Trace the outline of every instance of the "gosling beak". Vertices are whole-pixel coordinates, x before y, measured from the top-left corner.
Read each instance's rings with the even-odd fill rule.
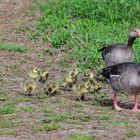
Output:
[[[53,89],[50,93],[52,94],[54,91]]]

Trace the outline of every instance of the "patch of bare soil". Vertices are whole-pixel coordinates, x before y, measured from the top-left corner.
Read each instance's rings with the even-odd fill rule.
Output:
[[[42,94],[43,90],[40,88],[35,91],[35,95],[32,97],[27,99],[20,93],[22,92],[21,85],[22,81],[26,76],[27,71],[28,71],[35,66],[45,67],[52,70],[50,74],[52,78],[59,79],[66,73],[66,69],[59,68],[58,63],[67,55],[63,52],[61,54],[59,50],[54,50],[56,53],[56,55],[44,54],[47,49],[53,49],[50,44],[47,44],[39,40],[35,42],[28,39],[29,34],[28,29],[34,31],[36,19],[41,15],[35,8],[31,9],[33,1],[31,0],[0,0],[0,42],[4,44],[14,44],[21,45],[27,47],[28,51],[25,53],[18,53],[6,51],[0,51],[0,75],[2,79],[0,83],[1,93],[5,93],[6,97],[0,101],[0,106],[15,102],[16,106],[15,105],[16,111],[13,115],[17,117],[16,119],[11,115],[1,115],[0,119],[5,120],[4,121],[11,117],[17,121],[14,126],[0,127],[0,140],[68,140],[68,135],[81,134],[88,134],[94,137],[98,140],[124,140],[128,139],[139,140],[140,136],[139,129],[140,131],[140,114],[135,114],[130,111],[126,111],[118,112],[112,109],[112,100],[110,94],[104,99],[91,95],[83,104],[79,102],[74,99],[72,93],[67,92],[63,92],[58,96],[48,98]],[[46,112],[53,116],[63,116],[59,117],[60,121],[54,120],[61,126],[60,129],[49,131],[33,130],[42,124],[42,120],[50,118]],[[129,97],[126,101],[126,97],[121,97],[122,106],[124,106],[129,109],[133,106],[132,101],[133,103],[132,97]],[[75,116],[70,118],[71,122],[67,122],[71,114],[67,116],[66,120],[61,118],[65,117],[64,113],[68,113],[72,112]],[[43,112],[42,110],[43,106],[50,109]],[[84,120],[86,116],[90,116],[90,120]],[[28,30],[25,31],[19,31],[24,28]],[[104,90],[100,93],[104,93]],[[43,95],[43,97],[38,96]],[[71,121],[73,118],[73,122]]]

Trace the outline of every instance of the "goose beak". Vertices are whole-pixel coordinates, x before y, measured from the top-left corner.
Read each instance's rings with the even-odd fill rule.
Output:
[[[138,32],[138,37],[140,37],[140,32]]]

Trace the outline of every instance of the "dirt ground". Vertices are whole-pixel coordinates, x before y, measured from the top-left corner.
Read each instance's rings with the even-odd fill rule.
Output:
[[[23,53],[4,51],[0,50],[0,75],[3,80],[0,83],[1,90],[0,94],[4,94],[4,99],[0,101],[0,106],[4,106],[10,103],[15,103],[16,111],[12,114],[8,114],[0,115],[0,124],[5,121],[9,120],[13,120],[17,122],[12,125],[8,127],[0,127],[0,140],[68,140],[70,135],[81,134],[90,135],[94,138],[98,140],[124,140],[128,139],[133,140],[140,140],[140,124],[140,113],[134,113],[130,110],[133,106],[133,97],[120,96],[119,100],[121,105],[128,109],[121,112],[115,111],[112,107],[112,100],[111,95],[109,90],[106,90],[107,93],[105,98],[98,98],[98,96],[89,95],[86,101],[82,103],[73,99],[73,95],[67,92],[62,91],[62,93],[58,96],[53,97],[49,98],[42,96],[42,98],[38,95],[43,93],[40,87],[35,91],[35,95],[39,98],[34,97],[29,99],[23,99],[21,84],[24,77],[26,77],[26,73],[35,66],[44,67],[51,69],[50,76],[55,79],[62,78],[66,71],[66,68],[59,67],[60,61],[67,55],[63,52],[59,53],[59,50],[54,50],[56,55],[44,55],[44,51],[48,49],[53,49],[50,44],[45,43],[40,40],[34,41],[28,39],[29,33],[35,29],[35,23],[36,19],[41,15],[36,9],[32,8],[32,0],[0,0],[0,40],[1,44],[15,44],[25,46],[28,50],[27,52]],[[53,116],[60,116],[66,112],[72,112],[72,116],[73,115],[77,114],[79,118],[81,115],[91,117],[86,121],[82,121],[81,117],[79,122],[72,123],[72,122],[67,123],[67,116],[65,120],[56,121],[61,126],[60,129],[49,131],[35,131],[32,129],[42,125],[42,120],[46,120],[49,116],[45,116],[43,111],[39,108],[42,106],[53,109],[53,113],[49,112]],[[33,106],[34,110],[28,111],[22,110],[20,109],[27,106]],[[23,27],[27,31],[19,31],[19,29],[23,29]],[[104,95],[104,89],[100,92]]]

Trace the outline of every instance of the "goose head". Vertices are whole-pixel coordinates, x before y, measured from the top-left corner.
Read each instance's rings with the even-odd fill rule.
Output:
[[[133,45],[134,42],[136,38],[140,37],[140,29],[136,28],[134,30],[133,28],[130,32],[128,40],[128,44],[127,45],[128,47]]]
[[[140,29],[136,28],[134,30],[133,28],[130,32],[129,37],[134,38],[140,37]]]

